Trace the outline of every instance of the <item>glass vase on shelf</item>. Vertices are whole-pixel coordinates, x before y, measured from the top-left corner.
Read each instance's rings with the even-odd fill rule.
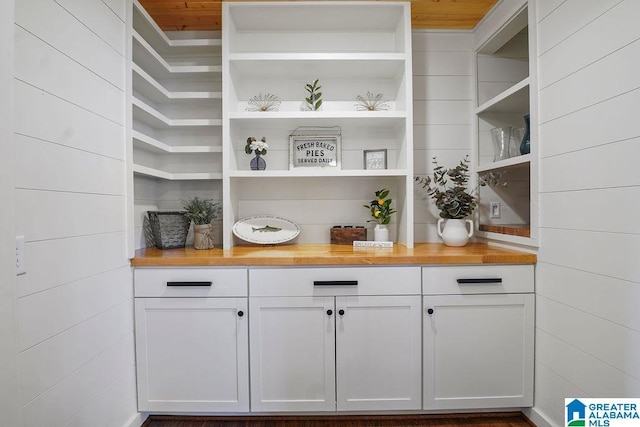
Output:
[[[500,127],[491,129],[491,133],[493,141],[494,147],[494,162],[510,158],[509,157],[509,147],[511,136],[512,127]]]
[[[528,114],[523,117],[525,122],[525,130],[524,135],[521,142],[520,149],[520,154],[524,155],[525,154],[529,154],[530,152],[530,115]]]

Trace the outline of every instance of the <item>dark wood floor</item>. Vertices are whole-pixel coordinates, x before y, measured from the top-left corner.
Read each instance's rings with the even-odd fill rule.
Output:
[[[394,415],[368,416],[291,416],[286,417],[276,416],[245,416],[223,417],[200,417],[164,416],[152,415],[144,422],[143,427],[299,427],[422,427],[445,426],[451,427],[462,426],[497,427],[530,427],[534,426],[521,412],[510,412],[509,413],[436,415],[408,415],[404,416]]]

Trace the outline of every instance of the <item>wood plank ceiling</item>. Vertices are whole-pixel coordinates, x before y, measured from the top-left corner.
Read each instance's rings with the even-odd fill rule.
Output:
[[[412,29],[472,29],[477,23],[498,0],[410,0],[412,8]],[[221,30],[221,0],[140,0],[141,3],[162,29],[166,31],[185,30]],[[232,1],[247,1],[245,0],[228,0]]]

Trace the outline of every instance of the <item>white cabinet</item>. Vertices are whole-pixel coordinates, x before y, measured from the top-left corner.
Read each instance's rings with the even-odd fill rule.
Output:
[[[490,267],[428,267],[423,270],[423,309],[424,409],[467,409],[524,407],[533,405],[534,309],[533,278],[533,266],[494,266]]]
[[[246,270],[186,269],[135,269],[135,329],[138,396],[138,407],[139,411],[164,412],[245,412],[249,410],[247,290]]]
[[[421,399],[420,320],[420,268],[372,267],[371,268],[277,269],[252,270],[250,285],[251,409],[258,412],[291,411],[411,410],[420,408]],[[371,295],[379,292],[380,282],[385,285],[387,295]],[[288,296],[295,286],[294,296]]]
[[[475,77],[476,81],[476,121],[477,142],[475,149],[476,169],[479,175],[490,181],[498,179],[497,185],[484,186],[479,189],[478,236],[496,240],[533,246],[537,246],[538,225],[537,178],[538,161],[537,100],[537,82],[535,20],[535,0],[515,0],[497,4],[474,31],[474,42],[476,53]],[[491,131],[495,128],[515,129],[509,147],[510,157],[501,159],[494,156],[495,150]],[[526,128],[525,115],[530,119],[530,153],[521,154],[520,145],[524,136],[521,128]]]
[[[413,243],[413,159],[411,33],[409,3],[373,2],[227,2],[223,3],[223,137],[224,247],[234,245],[232,226],[239,218],[266,213],[287,217],[301,226],[300,243],[329,243],[329,228],[336,224],[364,225],[368,217],[362,205],[372,199],[376,189],[389,188],[398,212],[391,227],[391,238],[410,247]],[[289,136],[301,127],[313,127],[318,134],[339,127],[342,144],[340,167],[290,167]],[[243,151],[247,137],[267,137],[266,171],[249,170],[251,157]],[[322,111],[301,111],[306,84],[319,79],[323,102]],[[383,94],[389,109],[384,111],[356,111],[356,96],[365,96],[368,92]],[[277,95],[281,101],[278,111],[247,111],[247,101],[258,95]],[[387,168],[380,170],[364,169],[363,152],[372,149],[387,150]]]

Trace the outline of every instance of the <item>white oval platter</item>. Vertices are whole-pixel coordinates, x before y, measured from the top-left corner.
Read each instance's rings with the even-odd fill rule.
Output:
[[[234,235],[246,242],[265,245],[275,244],[288,242],[298,236],[300,230],[298,225],[289,220],[269,215],[260,215],[241,219],[235,223],[232,230]]]

